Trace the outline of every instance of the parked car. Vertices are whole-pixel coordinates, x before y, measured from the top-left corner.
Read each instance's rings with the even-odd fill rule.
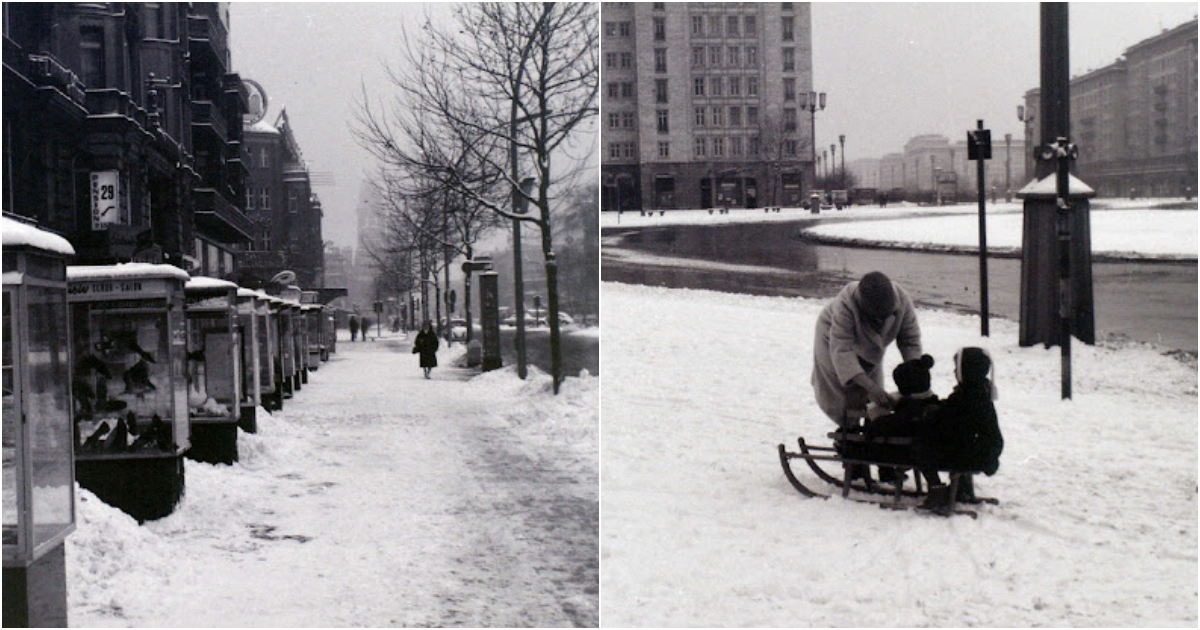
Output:
[[[464,318],[454,318],[450,320],[450,337],[451,341],[466,341],[467,337],[467,324]]]

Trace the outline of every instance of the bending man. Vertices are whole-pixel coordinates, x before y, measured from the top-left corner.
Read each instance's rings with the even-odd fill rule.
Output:
[[[849,283],[823,310],[816,324],[812,381],[818,405],[838,425],[855,424],[869,401],[890,409],[892,400],[885,390],[882,363],[887,347],[895,341],[904,361],[922,356],[921,334],[912,302],[906,291],[896,285],[882,272],[870,272],[859,281]]]

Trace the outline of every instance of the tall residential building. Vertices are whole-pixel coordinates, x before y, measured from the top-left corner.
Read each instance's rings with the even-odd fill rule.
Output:
[[[228,42],[228,9],[225,3],[4,3],[3,14],[3,210],[36,220],[41,227],[64,235],[76,249],[75,264],[103,264],[131,261],[166,262],[198,274],[230,278],[235,273],[238,255],[251,241],[252,226],[242,210],[245,169],[239,124],[247,102],[238,76],[232,72]]]
[[[1190,190],[1194,195],[1197,179],[1197,21],[1193,20],[1131,46],[1114,63],[1072,79],[1070,85],[1071,141],[1079,146],[1079,156],[1075,165],[1075,174],[1102,195],[1184,196]],[[1040,89],[1035,88],[1025,94],[1025,108],[1034,117],[1024,128],[1030,147],[1040,144]],[[1032,155],[1030,151],[1026,161],[1032,170]]]
[[[813,182],[810,115],[801,108],[812,90],[811,13],[807,3],[645,3],[611,2],[602,4],[602,203],[604,210],[653,208],[752,207],[768,205],[798,205]]]

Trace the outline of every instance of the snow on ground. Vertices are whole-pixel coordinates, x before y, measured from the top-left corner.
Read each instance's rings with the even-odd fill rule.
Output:
[[[837,498],[807,500],[790,487],[781,471],[775,447],[801,436],[823,444],[833,425],[817,408],[809,385],[813,329],[823,302],[604,283],[601,288],[605,336],[602,359],[606,374],[602,404],[602,618],[605,626],[1196,626],[1197,613],[1197,374],[1191,367],[1141,345],[1091,347],[1073,343],[1074,401],[1060,401],[1060,350],[1017,347],[1017,323],[993,319],[991,339],[979,337],[977,319],[938,311],[919,312],[926,351],[935,357],[934,390],[944,397],[953,389],[952,355],[960,346],[983,345],[995,357],[1000,398],[996,404],[1006,444],[997,475],[976,479],[977,492],[1000,498],[999,506],[982,506],[978,520],[894,512]],[[828,490],[808,469],[795,469],[804,481]],[[893,348],[885,359],[887,374],[900,359]]]
[[[1090,212],[1093,255],[1121,258],[1147,258],[1197,260],[1197,212],[1193,211],[1139,209]],[[978,217],[966,214],[948,216],[928,217],[910,217],[818,225],[804,230],[802,234],[827,242],[880,245],[922,249],[952,249],[962,251],[978,251],[979,235]],[[1000,213],[987,219],[987,238],[989,251],[1019,252],[1021,248],[1023,217],[1018,213]]]
[[[597,619],[598,435],[598,378],[567,378],[558,397],[549,395],[550,379],[535,369],[524,382],[510,368],[467,380],[468,371],[452,367],[463,347],[443,348],[433,380],[424,380],[405,339],[386,336],[377,342],[339,343],[339,350],[277,414],[259,410],[259,433],[239,435],[240,462],[228,467],[186,461],[186,497],[171,516],[141,526],[83,489],[78,490],[78,528],[66,541],[69,622],[84,626],[534,626],[595,625]]]

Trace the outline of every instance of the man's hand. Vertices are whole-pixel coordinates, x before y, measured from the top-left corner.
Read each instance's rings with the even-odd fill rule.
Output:
[[[852,382],[864,389],[867,393],[868,401],[886,409],[892,409],[894,402],[890,395],[879,385],[864,373],[860,373],[853,378]]]

